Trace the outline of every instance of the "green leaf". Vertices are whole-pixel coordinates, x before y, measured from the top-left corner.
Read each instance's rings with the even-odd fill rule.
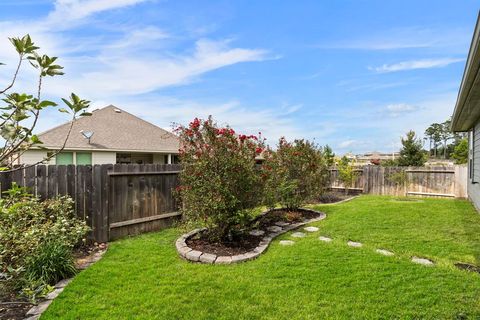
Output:
[[[64,108],[59,108],[58,111],[64,113],[69,113],[69,111]]]
[[[54,102],[47,100],[45,100],[41,102],[37,105],[41,108],[43,108],[51,106],[56,106],[58,105]]]

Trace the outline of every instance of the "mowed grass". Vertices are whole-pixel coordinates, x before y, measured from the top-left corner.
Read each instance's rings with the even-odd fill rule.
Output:
[[[290,238],[288,233],[273,242],[267,252],[257,260],[235,265],[206,265],[189,263],[178,258],[173,243],[181,232],[175,228],[113,242],[102,260],[79,274],[43,315],[41,319],[417,319],[480,319],[480,275],[455,269],[453,263],[459,261],[478,263],[480,239],[480,217],[467,201],[427,199],[420,203],[398,202],[388,197],[363,196],[345,204],[314,207],[327,213],[327,219],[313,224],[320,227],[320,231],[295,240],[294,246],[281,247],[277,240]],[[439,263],[433,267],[420,266],[409,262],[412,255],[427,257]],[[375,253],[375,248],[385,248],[396,252],[396,257],[386,257]],[[348,239],[364,242],[363,248],[352,248],[345,246]],[[319,235],[331,236],[335,241],[327,244],[318,240]]]

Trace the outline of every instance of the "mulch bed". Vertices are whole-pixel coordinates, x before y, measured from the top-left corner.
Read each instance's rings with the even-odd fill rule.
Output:
[[[186,243],[190,248],[206,253],[210,253],[219,256],[227,256],[243,254],[252,250],[260,244],[264,235],[260,236],[254,236],[249,234],[247,229],[244,233],[240,234],[234,239],[221,242],[210,242],[207,238],[205,233],[201,233],[191,238],[187,239]],[[275,209],[264,214],[256,218],[252,223],[251,229],[259,229],[264,231],[268,234],[267,228],[273,226],[278,222],[295,223],[308,219],[319,217],[320,214],[311,211],[303,210],[289,211],[282,209]]]
[[[0,319],[5,320],[17,320],[26,318],[26,314],[30,308],[31,308],[35,305],[27,301],[21,299],[14,294],[4,294],[0,292]],[[99,251],[105,249],[104,244],[87,246],[82,246],[76,249],[74,253],[75,264],[78,269],[83,269],[86,260],[92,255]],[[2,290],[0,285],[0,291]]]
[[[27,311],[34,305],[28,302],[19,300],[14,294],[10,294],[0,296],[0,319],[7,319],[11,320],[24,319]]]

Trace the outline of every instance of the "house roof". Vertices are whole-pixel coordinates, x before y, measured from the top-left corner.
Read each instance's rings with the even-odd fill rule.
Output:
[[[477,20],[463,76],[458,95],[457,100],[452,118],[452,130],[456,132],[467,131],[473,127],[480,117],[480,76],[479,72],[480,66],[480,15]]]
[[[143,152],[166,152],[177,153],[179,148],[179,139],[173,134],[112,105],[110,105],[104,108],[93,111],[91,116],[85,116],[78,119],[73,123],[72,131],[64,149],[81,150],[103,150],[120,151]],[[49,149],[56,149],[61,148],[67,135],[71,122],[68,122],[37,135],[43,143],[42,147]],[[90,142],[82,135],[81,131],[88,131],[93,132]]]

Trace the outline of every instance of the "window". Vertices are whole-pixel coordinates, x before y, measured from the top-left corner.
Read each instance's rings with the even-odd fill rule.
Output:
[[[92,154],[88,152],[76,152],[76,164],[79,165],[91,165],[92,163]]]
[[[56,164],[59,165],[65,165],[74,164],[73,157],[73,152],[62,152],[56,155]]]

